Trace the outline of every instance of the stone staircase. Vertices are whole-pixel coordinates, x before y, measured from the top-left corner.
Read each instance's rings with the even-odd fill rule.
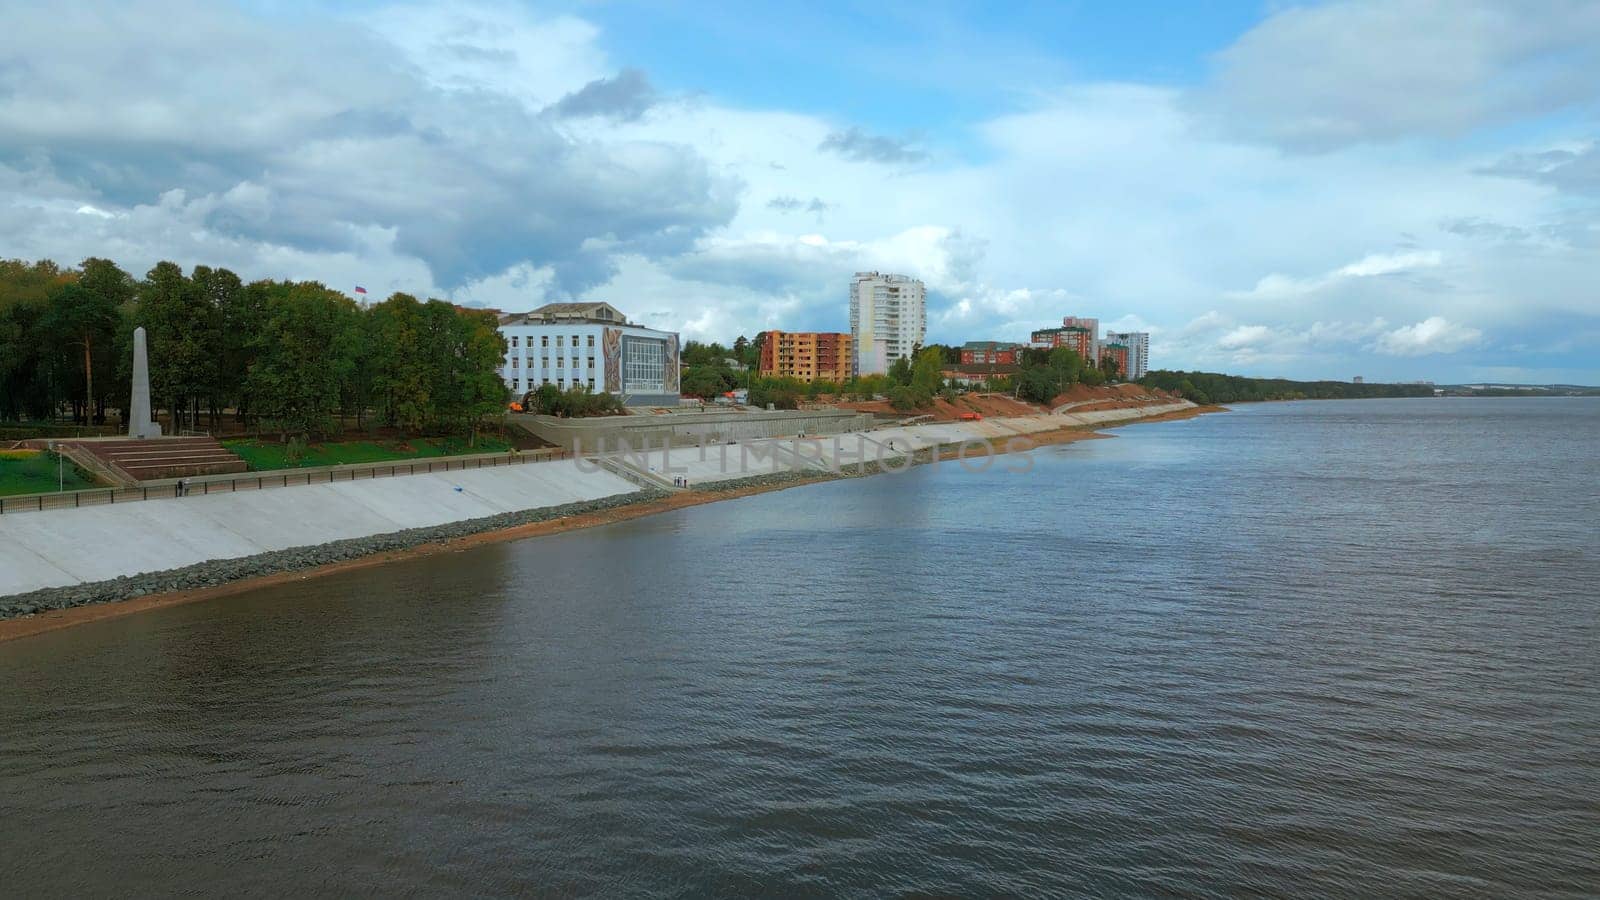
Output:
[[[73,449],[93,456],[96,461],[133,482],[246,472],[248,466],[244,460],[224,448],[212,436],[159,438],[143,440],[72,441]]]

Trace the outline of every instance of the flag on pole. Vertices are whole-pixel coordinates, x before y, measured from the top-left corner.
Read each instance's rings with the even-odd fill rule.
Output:
[[[364,295],[368,293],[364,287],[360,286],[355,286],[355,293]]]

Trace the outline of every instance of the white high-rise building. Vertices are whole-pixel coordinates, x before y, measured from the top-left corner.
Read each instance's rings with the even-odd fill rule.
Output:
[[[850,325],[856,352],[855,375],[884,374],[897,359],[911,357],[926,337],[926,293],[922,281],[904,275],[859,272],[853,277],[850,299]]]
[[[1148,372],[1149,334],[1142,332],[1118,332],[1108,331],[1104,339],[1105,344],[1120,344],[1127,347],[1128,353],[1127,372],[1122,375],[1126,381],[1135,381],[1144,377]]]

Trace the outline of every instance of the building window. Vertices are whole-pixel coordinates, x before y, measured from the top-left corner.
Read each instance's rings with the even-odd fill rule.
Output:
[[[541,347],[549,347],[549,335],[541,335]]]
[[[625,337],[623,341],[624,375],[623,390],[628,393],[645,392],[659,393],[664,391],[665,343],[658,340]]]
[[[590,390],[593,390],[595,387],[595,379],[591,377],[587,379],[587,385]]]
[[[595,346],[595,339],[593,334],[587,336],[587,341],[586,343],[587,347],[592,348]]]
[[[556,340],[556,345],[559,349],[564,346],[564,335],[557,335]]]
[[[548,355],[546,355],[541,357],[541,367],[547,369],[549,368],[550,361]]]
[[[593,355],[587,356],[587,368],[592,371],[595,367],[595,359]]]
[[[511,386],[514,391],[520,390],[520,379],[513,377]]]
[[[510,344],[511,348],[517,348],[519,345],[519,336],[513,335]]]
[[[556,366],[558,369],[562,369],[566,368],[565,356],[558,356],[556,362]]]

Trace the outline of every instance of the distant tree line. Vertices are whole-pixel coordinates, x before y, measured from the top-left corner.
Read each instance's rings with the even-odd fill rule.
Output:
[[[1150,372],[1141,380],[1142,384],[1176,393],[1185,398],[1201,404],[1276,400],[1385,398],[1402,397],[1433,397],[1433,387],[1429,385],[1405,384],[1357,383],[1333,381],[1296,381],[1285,379],[1254,378],[1217,373],[1158,370]]]
[[[181,427],[198,427],[203,415],[213,426],[229,411],[241,425],[289,436],[325,436],[338,431],[340,416],[420,433],[470,434],[502,412],[508,394],[497,372],[506,351],[493,314],[399,293],[367,307],[319,283],[263,280],[246,284],[229,270],[196,265],[187,275],[176,263],[160,262],[137,280],[108,259],[89,258],[74,270],[46,261],[0,260],[0,419],[49,419],[66,409],[81,423],[105,423],[114,408],[125,421],[131,389],[132,332],[141,325],[147,332],[153,404]]]

